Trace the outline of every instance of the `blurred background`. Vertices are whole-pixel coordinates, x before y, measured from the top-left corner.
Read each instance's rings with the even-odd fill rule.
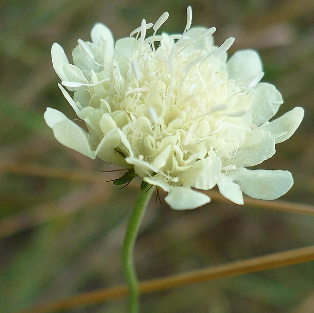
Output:
[[[236,41],[232,49],[251,48],[258,50],[263,58],[265,75],[264,80],[275,84],[282,93],[285,101],[280,110],[279,115],[297,106],[304,106],[306,113],[305,120],[292,138],[277,147],[277,154],[261,166],[266,169],[287,169],[293,173],[295,185],[283,200],[314,204],[314,0],[287,1],[281,0],[193,0],[189,1],[169,0],[117,0],[113,1],[93,0],[1,0],[0,6],[0,238],[0,312],[6,313],[18,311],[40,302],[53,301],[83,292],[124,283],[120,255],[126,222],[137,193],[138,182],[134,182],[122,190],[105,181],[119,177],[117,173],[100,172],[113,168],[99,161],[93,161],[57,143],[43,119],[43,114],[47,106],[58,109],[74,119],[74,114],[57,87],[58,79],[51,66],[50,49],[53,42],[61,43],[69,57],[79,37],[88,42],[90,30],[95,22],[102,22],[109,26],[116,38],[125,37],[140,24],[142,17],[148,22],[155,22],[163,12],[168,11],[171,16],[161,30],[181,33],[186,24],[186,6],[193,5],[193,25],[216,26],[215,41],[220,45],[228,36],[234,36]],[[202,208],[186,212],[175,212],[165,204],[161,193],[161,203],[153,199],[147,211],[136,246],[136,263],[140,280],[194,270],[260,255],[306,246],[314,243],[314,217],[216,201]],[[238,313],[264,312],[309,313],[314,312],[314,262],[179,288],[142,297],[142,312],[159,313],[187,312]],[[123,299],[99,305],[75,308],[66,312],[125,312],[127,301]]]

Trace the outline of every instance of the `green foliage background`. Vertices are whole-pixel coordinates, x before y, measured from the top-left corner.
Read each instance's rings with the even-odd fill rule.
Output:
[[[82,292],[124,283],[120,259],[121,246],[127,219],[139,185],[134,183],[121,191],[110,183],[90,183],[69,179],[58,179],[30,174],[42,166],[60,169],[73,169],[77,173],[93,172],[104,177],[104,181],[117,178],[117,173],[101,173],[113,167],[98,161],[92,161],[58,144],[43,120],[43,114],[47,106],[59,109],[74,119],[74,115],[57,87],[58,79],[52,68],[49,49],[54,41],[60,43],[69,55],[78,38],[89,41],[89,31],[95,22],[103,22],[111,28],[115,38],[125,37],[145,19],[152,23],[166,10],[171,16],[162,29],[169,32],[181,32],[185,25],[187,4],[193,7],[193,25],[217,26],[216,41],[221,44],[229,35],[237,38],[233,49],[249,48],[258,49],[264,62],[265,80],[274,83],[283,94],[285,103],[280,110],[280,114],[296,106],[304,106],[306,113],[305,120],[293,138],[279,146],[276,156],[263,164],[263,168],[290,169],[295,179],[295,186],[283,199],[312,204],[314,200],[314,129],[313,125],[314,95],[314,1],[254,0],[194,0],[188,1],[170,0],[135,1],[121,0],[110,1],[90,0],[1,0],[0,5],[0,292],[0,312],[7,313],[17,311],[40,302],[56,300]],[[175,212],[164,203],[152,201],[144,220],[136,248],[136,262],[140,279],[146,279],[183,272],[251,257],[314,244],[314,217],[215,202],[191,212]],[[205,283],[141,297],[144,312],[156,313],[193,312],[232,313],[268,312],[314,313],[314,262],[290,267]],[[67,312],[126,312],[126,299],[88,307],[76,308]],[[23,169],[36,165],[27,175],[8,170],[8,161]]]

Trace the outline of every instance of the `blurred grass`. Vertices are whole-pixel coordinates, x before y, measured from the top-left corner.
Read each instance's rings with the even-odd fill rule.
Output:
[[[138,26],[142,18],[153,22],[165,11],[169,11],[171,17],[163,29],[170,32],[181,31],[184,27],[186,6],[191,4],[193,8],[193,25],[217,26],[217,44],[232,35],[236,37],[235,48],[257,48],[263,58],[266,75],[265,80],[275,83],[284,96],[285,102],[280,111],[284,112],[297,105],[305,107],[306,113],[305,120],[293,138],[278,147],[276,156],[265,163],[264,168],[280,168],[292,171],[296,183],[284,200],[314,204],[314,129],[313,125],[314,73],[314,1],[227,0],[161,1],[100,1],[66,0],[44,1],[2,0],[0,4],[0,146],[0,162],[11,161],[60,168],[79,169],[83,172],[92,171],[101,175],[100,170],[111,168],[107,164],[90,160],[56,143],[43,120],[43,112],[47,106],[58,108],[73,118],[73,114],[56,85],[58,80],[51,66],[50,47],[53,42],[60,42],[69,54],[78,37],[88,41],[90,28],[97,20],[106,23],[112,30],[116,38],[127,35]],[[122,191],[108,184],[103,185],[5,173],[0,173],[0,218],[5,219],[18,214],[23,217],[34,211],[38,220],[49,213],[56,212],[47,222],[0,240],[0,312],[9,313],[42,301],[52,301],[81,292],[118,284],[124,282],[121,270],[120,253],[125,224],[131,204],[135,198],[135,188],[127,188]],[[259,209],[255,207],[243,207],[214,203],[193,212],[176,212],[157,202],[149,207],[136,248],[136,260],[140,279],[147,279],[187,271],[240,259],[308,245],[314,242],[313,217]],[[143,312],[200,312],[223,313],[268,312],[313,313],[314,283],[314,266],[310,263],[182,288],[172,291],[143,296]],[[125,312],[125,299],[87,308],[76,308],[70,312]],[[103,173],[105,179],[115,178],[114,174]]]

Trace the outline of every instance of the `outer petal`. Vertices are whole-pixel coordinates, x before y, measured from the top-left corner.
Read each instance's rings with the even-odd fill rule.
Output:
[[[195,43],[185,48],[184,51],[185,54],[189,55],[195,51],[199,51],[204,48],[204,40],[197,40],[200,36],[204,34],[208,29],[204,27],[193,27],[187,31],[184,36],[184,38],[188,37],[189,38],[195,40]],[[210,36],[210,43],[213,44],[213,38],[214,37]],[[178,42],[180,45],[180,40]]]
[[[161,175],[158,174],[153,177],[144,177],[144,179],[143,180],[150,184],[160,187],[164,190],[164,191],[169,192],[169,191],[171,187],[169,184],[167,184]]]
[[[156,156],[156,157],[152,163],[152,166],[158,170],[163,167],[165,166],[170,154],[172,147],[171,145],[168,145],[160,154]]]
[[[136,39],[134,38],[122,38],[116,42],[114,56],[117,61],[122,60],[122,61],[127,60],[133,56],[133,51],[135,51],[137,49],[138,43]]]
[[[240,168],[229,172],[234,181],[238,184],[243,192],[253,198],[267,200],[273,200],[278,198],[287,193],[293,184],[293,179],[291,173],[288,171],[284,171],[278,170],[274,171],[268,170],[249,170],[244,168]]]
[[[53,66],[53,67],[55,71],[61,80],[67,80],[67,77],[64,72],[64,66],[69,64],[69,62],[63,49],[59,44],[55,43],[52,45],[51,54]]]
[[[64,72],[67,78],[67,81],[71,82],[88,83],[88,82],[81,70],[76,66],[71,64],[69,64],[64,66]]]
[[[169,192],[169,193],[165,199],[166,203],[173,209],[178,210],[182,210],[193,209],[204,205],[210,202],[211,199],[206,195],[195,191],[189,188],[179,187],[172,187]]]
[[[58,86],[60,89],[63,95],[69,103],[79,118],[80,116],[80,109],[82,108],[79,108],[77,103],[73,100],[69,94],[63,87],[61,84],[58,84]]]
[[[121,130],[120,132],[118,128],[115,128],[108,132],[101,141],[98,146],[95,152],[98,158],[99,158],[109,163],[112,163],[121,166],[127,166],[127,164],[124,158],[117,152],[114,149],[121,145],[122,140],[121,139]]]
[[[296,107],[279,118],[274,120],[268,124],[267,125],[265,124],[259,128],[268,131],[270,131],[272,135],[275,139],[276,143],[280,143],[290,138],[294,133],[299,126],[303,119],[304,115],[304,109],[300,107]]]
[[[254,100],[249,110],[252,117],[252,123],[258,126],[266,122],[272,118],[277,112],[280,106],[284,102],[280,93],[273,85],[266,83],[261,83],[257,85]]]
[[[44,115],[44,118],[48,126],[51,128],[56,124],[64,121],[67,120],[67,117],[61,112],[52,108],[48,107]]]
[[[70,120],[64,115],[56,110],[47,107],[44,117],[46,122],[48,126],[52,128],[55,137],[59,142],[67,147],[72,149],[83,154],[84,155],[89,157],[93,159],[95,158],[95,153],[91,149],[88,139],[87,133],[77,125]]]
[[[210,153],[210,156],[202,160],[200,160],[194,163],[194,166],[185,171],[180,179],[183,183],[184,186],[190,186],[199,189],[207,190],[213,188],[216,184],[219,179],[220,175],[221,163],[220,159],[213,153]]]
[[[222,174],[218,182],[218,187],[221,194],[226,198],[237,204],[241,204],[240,205],[244,204],[242,191],[241,190],[239,185],[233,182],[233,181],[230,177],[223,175]]]
[[[275,154],[275,141],[273,137],[269,131],[265,131],[264,135],[260,140],[249,146],[244,147],[239,149],[235,157],[230,160],[230,164],[234,164],[234,165],[247,167],[257,165],[270,158]]]
[[[241,50],[235,53],[234,53],[227,63],[227,69],[230,79],[234,79],[238,82],[248,82],[254,78],[262,72],[262,63],[258,53],[253,50]]]
[[[135,172],[141,177],[143,177],[151,175],[153,173],[157,173],[158,171],[157,169],[147,162],[134,157],[129,157],[125,159],[128,164],[134,165]]]
[[[114,48],[114,39],[112,34],[109,28],[103,24],[99,23],[96,23],[91,32],[91,37],[94,44],[98,46],[101,42],[101,40],[104,40],[107,44],[108,53],[113,54]]]

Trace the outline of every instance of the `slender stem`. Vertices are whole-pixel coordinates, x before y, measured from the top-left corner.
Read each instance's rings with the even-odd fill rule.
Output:
[[[144,189],[140,189],[139,193],[128,223],[125,236],[124,238],[122,255],[123,267],[127,281],[128,286],[129,290],[129,313],[139,313],[139,296],[138,281],[134,264],[133,252],[136,239],[142,219],[144,215],[146,207],[153,192],[155,187],[150,185]]]

